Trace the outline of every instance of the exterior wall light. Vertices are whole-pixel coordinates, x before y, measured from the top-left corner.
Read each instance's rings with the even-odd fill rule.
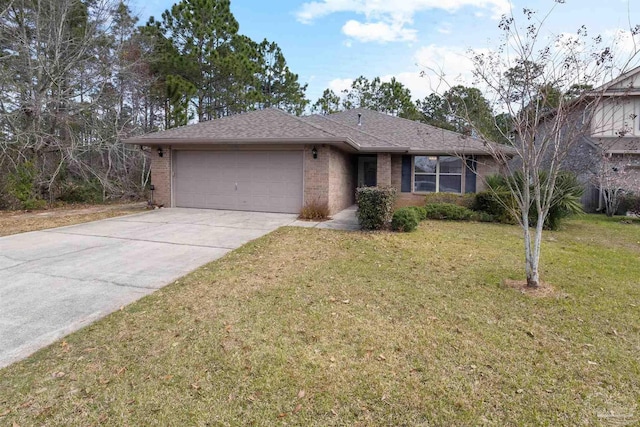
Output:
[[[317,159],[318,155],[318,151],[316,147],[314,146],[311,151],[313,158],[313,159]]]
[[[164,154],[163,149],[162,147],[158,147],[157,152],[159,157],[163,157]]]

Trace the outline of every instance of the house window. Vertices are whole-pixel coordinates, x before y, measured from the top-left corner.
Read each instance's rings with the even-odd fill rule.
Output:
[[[462,193],[463,163],[462,159],[452,156],[414,156],[414,192],[443,192]]]

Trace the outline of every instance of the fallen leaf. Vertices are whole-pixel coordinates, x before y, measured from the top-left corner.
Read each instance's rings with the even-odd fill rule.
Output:
[[[306,394],[305,390],[300,390],[297,396],[299,398],[297,399],[301,399],[304,398]]]
[[[302,405],[300,404],[298,404],[293,411],[293,413],[297,413],[302,409]]]
[[[66,374],[63,372],[54,372],[52,375],[52,377],[57,378],[61,378],[65,376]]]
[[[285,413],[280,413],[278,416],[278,418],[282,418],[286,417],[287,414]]]
[[[590,365],[598,365],[598,363],[591,361],[586,362]]]
[[[382,354],[381,353],[378,357],[379,360],[384,361],[386,360],[386,357]]]
[[[518,394],[520,394],[524,393],[524,389],[520,389],[516,390],[517,395]]]
[[[1,413],[0,412],[0,417],[3,417],[7,415],[11,412],[11,409],[9,409],[5,411]]]
[[[349,304],[350,302],[350,300],[346,299],[348,300],[345,300],[341,301],[345,304]]]

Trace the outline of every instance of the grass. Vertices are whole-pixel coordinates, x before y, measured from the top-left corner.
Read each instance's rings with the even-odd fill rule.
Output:
[[[640,419],[640,225],[589,217],[570,222],[563,231],[546,233],[542,276],[557,292],[546,299],[527,296],[502,284],[505,279],[521,279],[521,244],[516,226],[425,221],[414,234],[352,233],[313,229],[284,228],[248,245],[14,365],[0,371],[0,424],[81,426],[88,425],[318,425],[490,425],[494,426],[637,425]]]
[[[28,212],[22,211],[0,211],[0,237],[15,234],[83,223],[141,212],[145,209],[144,204],[138,203],[128,204],[94,205],[70,205],[39,211]]]

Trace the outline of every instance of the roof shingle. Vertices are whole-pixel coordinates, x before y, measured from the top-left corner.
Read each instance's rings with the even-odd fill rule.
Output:
[[[425,124],[362,108],[344,111],[326,116],[316,115],[297,117],[274,108],[250,112],[148,134],[124,141],[128,143],[141,145],[167,143],[175,144],[204,143],[227,143],[235,141],[250,141],[259,143],[270,144],[285,140],[302,142],[310,140],[344,142],[357,150],[370,151],[380,150],[452,154],[476,154],[487,153],[487,149],[481,140]],[[362,121],[359,125],[359,114]]]

